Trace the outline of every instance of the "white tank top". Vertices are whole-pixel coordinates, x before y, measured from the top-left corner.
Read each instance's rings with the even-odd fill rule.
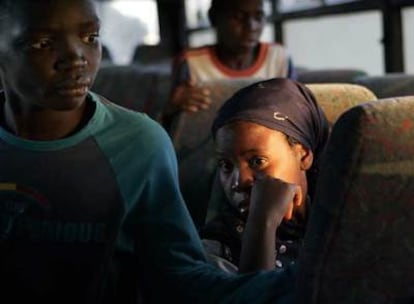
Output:
[[[186,51],[184,58],[187,62],[191,78],[197,83],[212,80],[242,78],[255,78],[264,79],[276,77],[288,77],[289,65],[289,59],[284,48],[280,44],[260,43],[259,53],[256,60],[251,67],[243,70],[235,70],[227,67],[221,63],[217,57],[213,45]]]

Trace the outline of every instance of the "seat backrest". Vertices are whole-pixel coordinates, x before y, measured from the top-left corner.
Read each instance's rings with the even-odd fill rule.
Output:
[[[352,83],[356,77],[366,76],[367,74],[365,71],[356,69],[321,69],[319,70],[305,70],[297,72],[297,81],[307,84],[308,83]]]
[[[139,68],[148,71],[154,71],[160,73],[167,74],[171,74],[171,70],[173,58],[168,48],[161,45],[138,45],[135,49],[132,60],[132,64],[141,67]]]
[[[407,303],[414,303],[414,141],[414,96],[393,99],[381,100],[354,107],[341,116],[334,126],[319,176],[316,192],[305,238],[305,246],[299,262],[297,288],[298,303],[326,304]]]
[[[208,109],[195,113],[183,112],[178,115],[169,131],[177,154],[179,168],[180,186],[184,199],[196,225],[200,227],[204,222],[216,165],[214,153],[213,141],[211,135],[211,126],[218,110],[223,103],[238,90],[257,81],[257,79],[234,79],[230,80],[224,80],[205,82],[201,86],[210,90],[212,103]]]
[[[149,45],[141,44],[136,47],[134,51],[133,58],[133,62],[140,62],[146,64],[155,63],[161,60],[171,59],[171,55],[169,52],[168,48],[165,47],[160,45]]]
[[[353,81],[357,84],[363,85],[371,90],[375,93],[378,98],[385,98],[401,96],[410,96],[414,95],[414,75],[405,74],[399,73],[393,73],[380,76],[368,76],[358,77]]]
[[[167,102],[168,96],[162,93],[160,89],[160,75],[156,73],[143,71],[134,66],[105,65],[101,67],[98,73],[94,84],[92,90],[106,97],[113,102],[131,110],[147,113],[151,118],[158,118],[163,105]],[[169,88],[164,88],[165,91],[169,91]]]
[[[354,106],[358,105],[365,102],[376,100],[377,98],[373,92],[363,86],[345,83],[339,83],[333,84],[307,84],[307,86],[313,93],[319,105],[320,105],[324,112],[330,125],[332,126],[339,116],[347,110]]]

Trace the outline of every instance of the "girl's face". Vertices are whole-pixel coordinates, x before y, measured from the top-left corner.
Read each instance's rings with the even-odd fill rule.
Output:
[[[295,183],[301,187],[303,200],[306,198],[307,190],[306,170],[310,168],[313,159],[313,155],[311,151],[305,148],[300,144],[291,145],[284,134],[257,124],[245,121],[239,121],[225,125],[219,129],[216,135],[216,152],[220,174],[220,180],[227,198],[232,206],[240,210],[247,210],[250,202],[250,194],[256,175],[266,175],[283,180],[290,183]],[[305,205],[303,201],[301,206]]]

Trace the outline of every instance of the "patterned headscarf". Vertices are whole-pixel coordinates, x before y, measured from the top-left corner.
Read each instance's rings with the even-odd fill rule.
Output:
[[[329,127],[325,115],[322,110],[318,105],[311,91],[304,85],[295,81],[283,78],[277,78],[255,83],[240,90],[224,103],[220,109],[213,123],[212,130],[213,136],[215,137],[217,130],[225,125],[234,121],[240,120],[253,122],[271,129],[279,131],[293,138],[312,151],[317,158],[321,151],[323,150],[327,140]]]

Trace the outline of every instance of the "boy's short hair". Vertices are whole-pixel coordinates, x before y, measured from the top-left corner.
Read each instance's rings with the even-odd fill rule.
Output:
[[[211,23],[214,28],[215,26],[218,18],[217,14],[231,10],[233,6],[234,0],[212,0],[211,3],[210,7],[208,11],[208,15]]]
[[[210,8],[212,9],[216,9],[220,7],[220,5],[223,6],[224,2],[225,2],[227,1],[217,0],[212,0],[211,3],[211,4]]]
[[[233,4],[238,2],[235,0],[213,0],[211,1],[210,10],[213,11],[217,11],[225,9],[230,9],[234,6],[235,5]]]
[[[231,6],[231,1],[227,0],[212,0],[211,2],[210,9],[212,12],[216,12],[222,10]]]
[[[234,8],[237,4],[239,0],[212,0],[211,3],[209,10],[209,13],[210,19],[215,17],[213,16],[218,12],[228,11],[227,12],[234,10]],[[263,2],[265,1],[263,0],[262,0]]]

